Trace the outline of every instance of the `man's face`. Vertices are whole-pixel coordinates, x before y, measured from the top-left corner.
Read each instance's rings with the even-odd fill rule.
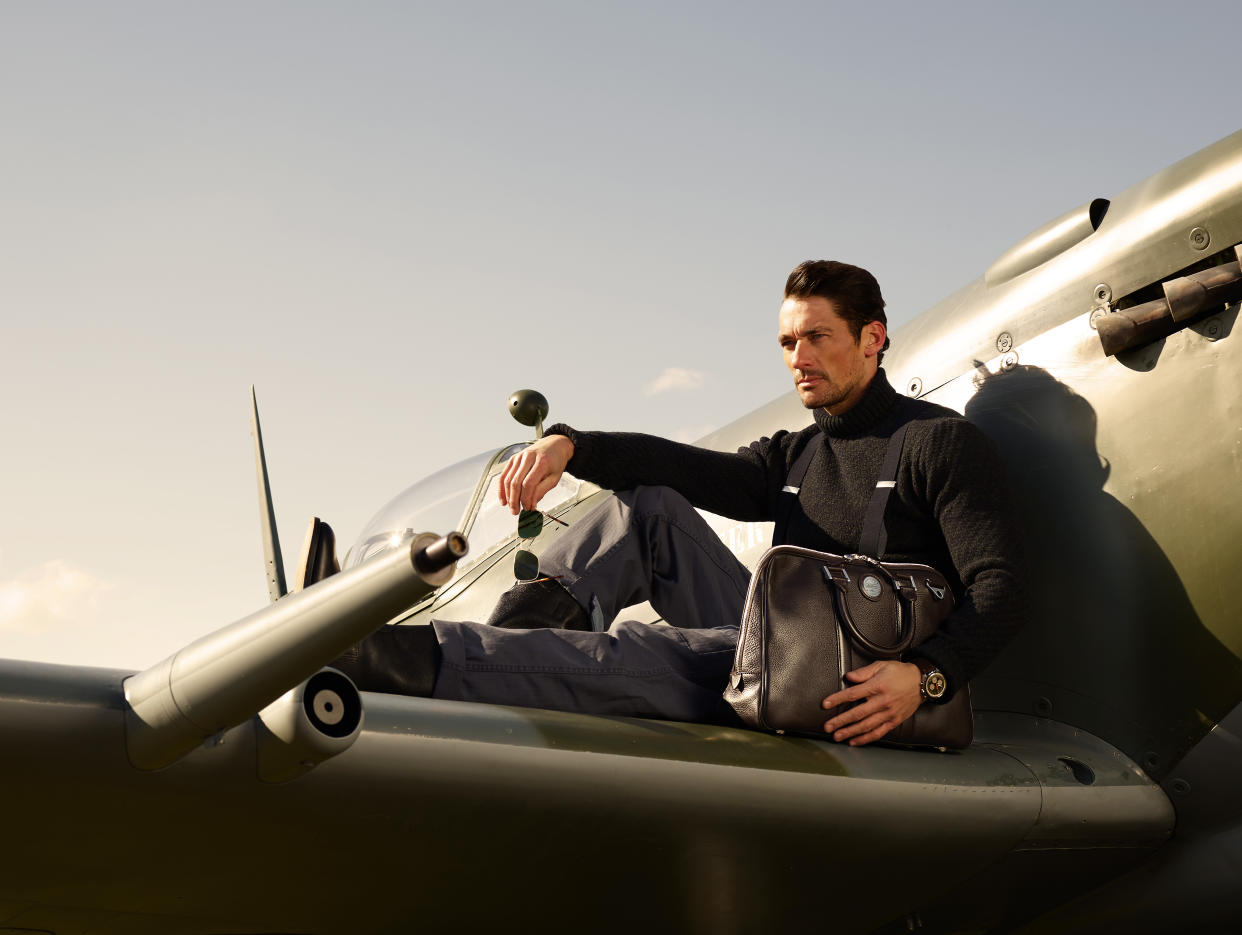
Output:
[[[864,325],[859,339],[854,338],[846,321],[838,315],[831,300],[820,297],[786,298],[781,307],[779,319],[779,340],[786,365],[793,374],[797,391],[805,408],[825,408],[832,414],[841,414],[859,401],[877,370],[877,355],[884,342],[885,328],[879,321]]]

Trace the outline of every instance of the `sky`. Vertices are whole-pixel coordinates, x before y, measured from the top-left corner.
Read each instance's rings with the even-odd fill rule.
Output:
[[[690,441],[793,388],[774,341],[785,274],[802,259],[830,257],[869,267],[885,289],[891,326],[899,326],[973,279],[1025,233],[1095,197],[1108,197],[1242,127],[1237,87],[1242,9],[1235,3],[1068,3],[402,2],[23,2],[0,0],[0,657],[140,669],[267,603],[249,420],[249,386],[257,388],[284,560],[291,573],[311,515],[333,524],[342,555],[373,513],[411,482],[476,453],[530,437],[505,411],[512,390],[533,386],[550,398],[551,418],[583,428],[642,430]]]

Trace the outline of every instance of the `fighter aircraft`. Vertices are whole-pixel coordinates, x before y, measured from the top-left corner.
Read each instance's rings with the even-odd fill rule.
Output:
[[[272,604],[140,672],[0,661],[4,843],[0,851],[0,931],[106,935],[524,930],[569,931],[1220,931],[1242,920],[1242,739],[1242,622],[1231,589],[1242,566],[1242,352],[1233,333],[1242,296],[1242,133],[1235,134],[1108,200],[1096,199],[1055,219],[1006,251],[975,281],[898,332],[885,367],[895,387],[963,411],[994,437],[1009,461],[1021,504],[1035,596],[1033,620],[973,687],[977,741],[961,753],[861,747],[731,728],[362,693],[326,664],[365,633],[389,620],[482,619],[513,577],[516,525],[493,496],[501,465],[514,446],[492,450],[413,485],[378,513],[338,565],[330,528],[314,520],[290,594],[286,590],[265,471],[259,473]],[[808,418],[792,394],[765,405],[700,442],[727,450]],[[610,494],[567,475],[542,506],[569,522]],[[745,562],[762,554],[770,529],[712,519]],[[545,414],[536,394],[518,394],[513,405],[525,423]],[[554,522],[534,542],[536,553],[560,534]]]

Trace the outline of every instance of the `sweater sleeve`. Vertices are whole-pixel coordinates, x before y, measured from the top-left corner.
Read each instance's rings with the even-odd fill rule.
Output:
[[[945,672],[953,691],[973,678],[999,653],[1023,623],[1026,613],[1021,544],[1013,516],[1014,506],[999,455],[991,441],[976,426],[961,418],[934,424],[916,454],[925,500],[931,507],[965,594],[938,632],[915,651]]]
[[[640,433],[580,431],[559,423],[546,429],[546,434],[567,435],[576,449],[566,469],[573,475],[616,491],[645,485],[670,487],[687,498],[693,506],[730,518],[749,521],[771,521],[779,491],[787,472],[786,455],[792,435],[780,431],[772,438],[763,438],[733,453],[715,451]]]

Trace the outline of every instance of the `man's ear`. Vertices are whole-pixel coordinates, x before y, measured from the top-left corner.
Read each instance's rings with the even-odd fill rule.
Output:
[[[871,321],[862,326],[860,338],[860,342],[865,356],[870,357],[878,355],[883,348],[887,335],[887,329],[883,322]]]

